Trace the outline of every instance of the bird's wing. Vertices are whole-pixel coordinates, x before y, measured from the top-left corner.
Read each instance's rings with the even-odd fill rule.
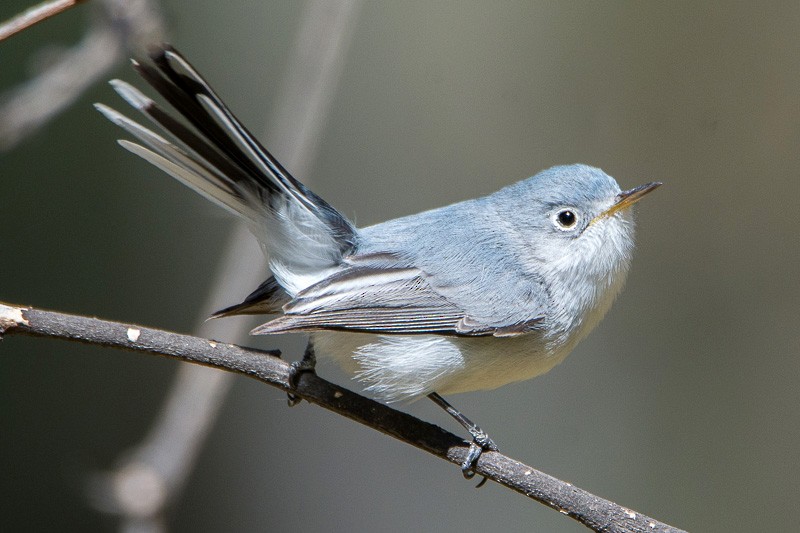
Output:
[[[470,316],[466,310],[443,295],[424,272],[412,266],[353,265],[303,290],[283,308],[285,314],[253,330],[252,334],[269,334],[293,331],[324,330],[335,330],[392,334],[435,334],[465,336],[515,336],[534,330],[540,319],[536,318],[520,323],[493,323]]]

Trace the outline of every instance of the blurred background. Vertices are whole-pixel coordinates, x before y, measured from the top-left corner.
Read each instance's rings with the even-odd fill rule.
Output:
[[[353,15],[350,39],[313,159],[304,161],[302,180],[361,226],[485,194],[556,164],[583,162],[603,168],[625,188],[656,180],[666,184],[638,206],[638,247],[626,288],[605,320],[563,364],[541,378],[491,391],[448,398],[491,434],[504,453],[599,495],[689,531],[784,531],[793,529],[800,482],[798,283],[800,179],[800,2],[657,2],[409,2],[367,1]],[[90,107],[97,100],[123,107],[108,85],[98,81],[62,114],[0,156],[2,238],[0,300],[185,332],[192,331],[235,223],[225,213],[114,144],[121,133]],[[172,531],[585,531],[565,516],[491,483],[476,491],[456,467],[306,403],[289,410],[282,392],[237,376],[184,488],[164,518]],[[0,344],[0,505],[7,530],[114,531],[119,520],[95,509],[88,494],[97,473],[111,469],[151,426],[178,366],[174,361],[53,341],[10,336]],[[202,71],[241,119],[281,158],[281,132],[270,126],[279,90],[305,9],[303,2],[161,0],[168,38]],[[0,44],[0,91],[11,90],[52,60],[54,47],[76,44],[97,15],[90,2]],[[457,433],[460,429],[430,401],[401,407]],[[286,349],[289,360],[300,355],[302,339],[252,339],[248,345]],[[0,21],[30,5],[29,0],[4,0]],[[106,74],[140,84],[124,60]],[[358,391],[358,385],[325,365],[319,374]],[[227,297],[234,304],[253,286]]]

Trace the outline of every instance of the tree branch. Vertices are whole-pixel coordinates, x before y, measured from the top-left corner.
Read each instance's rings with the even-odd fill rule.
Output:
[[[23,12],[0,24],[0,41],[5,40],[14,35],[34,25],[71,8],[86,0],[50,0],[30,8]]]
[[[132,325],[11,305],[0,304],[0,337],[14,334],[56,338],[131,351],[150,353],[246,375],[285,391],[291,391],[310,402],[391,436],[457,465],[462,464],[469,446],[460,438],[436,426],[330,383],[311,373],[302,373],[296,389],[291,389],[288,381],[290,365],[279,358],[279,353],[251,349],[200,338]],[[563,513],[596,531],[619,533],[666,532],[679,533],[683,531],[606,500],[532,468],[498,452],[483,452],[475,469],[477,473]]]

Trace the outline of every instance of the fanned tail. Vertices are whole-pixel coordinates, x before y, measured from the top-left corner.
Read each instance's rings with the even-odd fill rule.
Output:
[[[166,136],[160,135],[102,104],[96,104],[97,109],[113,122],[138,139],[141,144],[121,140],[122,146],[158,167],[213,202],[246,220],[268,254],[276,283],[291,295],[338,267],[343,256],[355,248],[357,237],[356,228],[331,206],[293,177],[244,127],[194,68],[172,47],[164,45],[151,53],[152,65],[133,61],[134,68],[180,115],[184,121],[175,118],[130,84],[116,79],[110,82],[118,94],[159,128]]]

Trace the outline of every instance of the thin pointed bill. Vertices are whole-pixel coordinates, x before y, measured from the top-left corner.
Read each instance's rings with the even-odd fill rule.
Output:
[[[646,195],[663,184],[660,182],[653,182],[639,186],[629,190],[623,191],[616,195],[616,202],[608,209],[596,217],[593,222],[605,217],[609,217],[620,211],[624,210],[630,207],[641,199]]]

